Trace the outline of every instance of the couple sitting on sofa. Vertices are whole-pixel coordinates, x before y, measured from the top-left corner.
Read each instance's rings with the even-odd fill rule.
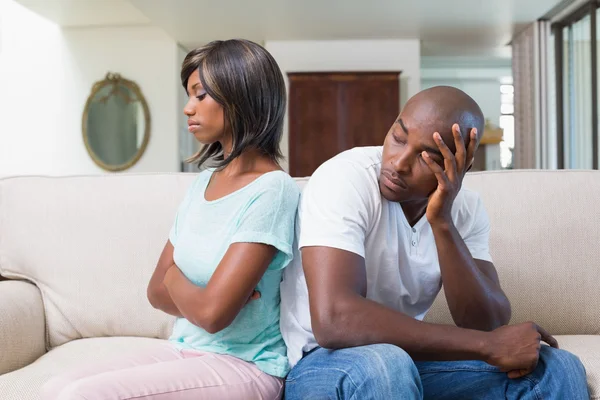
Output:
[[[190,99],[183,110],[189,119],[189,131],[205,146],[192,160],[202,166],[211,158],[217,164],[198,175],[180,206],[166,244],[147,289],[151,305],[177,317],[170,341],[144,352],[105,364],[75,371],[51,380],[44,388],[44,399],[280,399],[285,392],[286,399],[588,399],[585,371],[577,357],[558,348],[557,341],[534,322],[510,326],[511,305],[502,290],[488,249],[489,221],[478,194],[461,188],[462,178],[471,165],[483,128],[483,116],[477,104],[465,93],[445,86],[423,91],[410,99],[388,132],[382,147],[352,149],[331,159],[314,172],[301,197],[297,184],[278,165],[286,99],[284,80],[276,62],[266,50],[250,41],[231,40],[211,43],[186,55],[180,78]],[[421,322],[443,284],[455,327]]]

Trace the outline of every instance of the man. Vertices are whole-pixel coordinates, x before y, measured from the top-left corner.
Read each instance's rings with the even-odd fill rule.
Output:
[[[476,148],[483,132],[484,118],[476,102],[457,88],[436,87],[421,92],[409,100],[386,136],[383,147],[357,148],[338,155],[321,166],[312,176],[303,193],[299,213],[299,246],[301,254],[287,270],[282,285],[282,308],[281,327],[293,368],[286,381],[285,399],[588,399],[585,371],[578,358],[558,348],[557,341],[534,322],[507,326],[511,316],[510,303],[502,290],[488,249],[489,221],[479,195],[460,186],[466,171],[471,167]],[[429,324],[421,321],[443,285],[452,316],[457,326]]]

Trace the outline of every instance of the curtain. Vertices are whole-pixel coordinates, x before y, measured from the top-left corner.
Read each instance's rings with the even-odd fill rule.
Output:
[[[556,135],[552,118],[554,114],[551,110],[552,104],[549,98],[553,91],[553,81],[548,78],[552,76],[552,43],[550,39],[550,23],[546,21],[536,21],[512,39],[513,58],[512,62],[515,99],[515,128],[514,169],[549,168],[553,167],[552,149],[556,147],[553,142]]]

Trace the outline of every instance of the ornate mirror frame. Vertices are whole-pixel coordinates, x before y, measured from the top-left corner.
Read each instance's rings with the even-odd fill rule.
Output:
[[[138,85],[134,82],[124,78],[119,74],[108,72],[104,80],[93,83],[92,90],[86,102],[82,118],[82,133],[85,146],[88,153],[96,165],[105,170],[114,172],[121,171],[128,169],[135,165],[140,159],[144,153],[149,142],[151,126],[151,119],[148,105]],[[143,109],[144,119],[144,136],[141,145],[133,157],[125,163],[117,165],[112,165],[104,163],[91,147],[87,128],[90,107],[98,92],[107,86],[112,86],[109,96],[125,96],[126,102],[135,101],[139,101]],[[134,99],[128,98],[126,93],[118,89],[123,86],[127,88],[137,97]]]

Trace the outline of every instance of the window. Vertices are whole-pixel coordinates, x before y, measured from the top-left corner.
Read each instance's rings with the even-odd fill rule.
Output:
[[[597,45],[598,27],[597,21],[599,13],[597,2],[593,1],[586,4],[564,20],[554,24],[552,28],[555,42],[557,105],[557,154],[558,168],[598,169],[598,84],[597,80],[598,56]]]

